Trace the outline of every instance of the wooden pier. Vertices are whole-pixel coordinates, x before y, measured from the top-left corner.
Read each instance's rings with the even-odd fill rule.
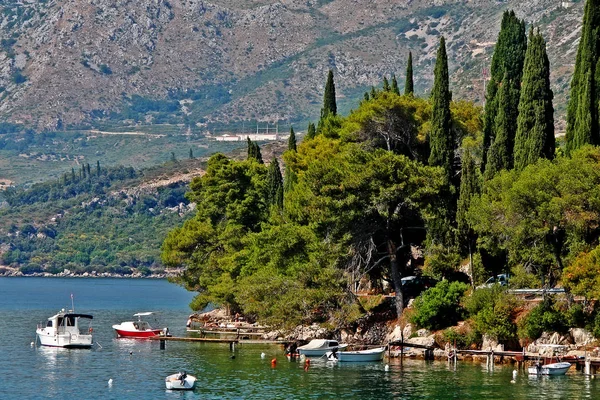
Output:
[[[219,338],[197,337],[184,337],[162,336],[155,336],[148,338],[152,340],[167,341],[197,342],[221,343],[236,344],[283,344],[285,345],[290,343],[290,341],[284,340],[264,340],[233,338]]]

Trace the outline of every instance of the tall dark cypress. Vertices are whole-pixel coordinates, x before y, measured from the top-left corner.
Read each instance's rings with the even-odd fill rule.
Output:
[[[406,77],[404,93],[406,95],[413,95],[414,93],[413,72],[413,67],[412,52],[409,52],[408,60],[407,62]]]
[[[535,34],[532,27],[529,34],[529,43],[526,55],[517,122],[517,131],[515,139],[514,156],[514,163],[515,169],[522,170],[528,165],[534,163],[540,158],[553,159],[555,151],[554,122],[553,117],[554,112],[552,103],[553,93],[550,87],[550,70],[548,57],[546,51],[546,44],[539,30]]]
[[[288,150],[296,151],[297,150],[297,146],[295,133],[293,127],[290,127],[290,133],[288,141]]]
[[[461,165],[461,177],[456,217],[457,225],[458,243],[468,251],[470,262],[470,274],[473,279],[473,264],[472,255],[475,248],[477,236],[469,224],[467,218],[467,213],[470,207],[473,198],[479,194],[481,190],[481,181],[477,167],[474,159],[469,148],[465,148],[462,156]]]
[[[391,91],[396,94],[399,95],[400,95],[400,93],[397,80],[395,74],[392,75]]]
[[[575,68],[571,84],[570,98],[567,110],[566,152],[569,156],[572,151],[586,144],[600,144],[600,119],[599,115],[600,97],[600,0],[588,0],[585,5],[581,37],[576,58]]]
[[[391,88],[388,80],[387,77],[384,76],[383,79],[383,91],[386,92],[390,92],[391,90]]]
[[[335,88],[334,78],[333,71],[329,70],[325,87],[323,102],[323,107],[321,113],[321,118],[323,118],[330,114],[334,116],[337,115],[336,93]]]
[[[309,122],[307,130],[306,139],[313,139],[316,135],[316,128],[314,123],[310,122]]]
[[[507,78],[507,73],[504,78],[499,90],[497,97],[498,104],[494,130],[496,135],[488,153],[487,164],[484,175],[486,179],[490,179],[497,173],[502,170],[509,170],[513,168],[514,132],[515,122],[517,118],[516,111],[511,104],[511,96],[515,96],[513,92],[517,92],[512,81]]]
[[[259,145],[255,142],[253,142],[248,136],[247,138],[247,159],[249,160],[253,159],[257,161],[262,164],[263,162],[262,156]]]
[[[488,152],[496,136],[496,118],[498,111],[498,91],[505,77],[512,82],[514,90],[510,90],[510,96],[507,100],[508,114],[516,116],[518,112],[518,107],[525,55],[527,46],[527,40],[524,21],[518,19],[513,11],[505,11],[502,18],[501,27],[492,58],[490,79],[487,88],[484,117],[483,150],[482,169],[487,168]],[[507,133],[513,142],[516,131],[516,127],[514,123],[507,127]]]
[[[449,80],[447,56],[444,36],[441,37],[436,59],[434,74],[434,83],[431,96],[432,108],[431,130],[429,139],[430,149],[429,164],[433,166],[441,166],[444,170],[449,184],[451,180],[454,155],[454,141],[451,126],[451,114],[450,110],[451,94],[449,87]]]
[[[277,158],[274,157],[270,164],[268,169],[267,182],[267,203],[271,205],[275,205],[279,207],[283,205],[283,179],[281,173],[279,164]]]

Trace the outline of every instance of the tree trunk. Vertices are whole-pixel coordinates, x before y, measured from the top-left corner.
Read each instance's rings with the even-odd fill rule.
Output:
[[[398,318],[402,315],[404,306],[401,279],[401,275],[396,254],[396,247],[394,243],[390,240],[388,240],[388,252],[390,259],[391,276],[395,292],[396,305],[396,309]]]

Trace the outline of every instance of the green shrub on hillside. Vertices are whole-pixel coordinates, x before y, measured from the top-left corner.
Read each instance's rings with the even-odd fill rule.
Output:
[[[461,299],[470,286],[460,282],[451,282],[444,280],[439,283],[434,287],[429,289],[415,299],[414,306],[415,310],[410,318],[412,322],[420,328],[425,328],[431,330],[438,330],[454,325],[464,317],[464,310],[460,303]]]
[[[530,311],[528,315],[520,321],[518,329],[519,337],[534,340],[540,337],[543,332],[551,332],[566,333],[569,328],[567,324],[567,320],[563,312],[561,311],[552,298],[548,297],[541,303]]]

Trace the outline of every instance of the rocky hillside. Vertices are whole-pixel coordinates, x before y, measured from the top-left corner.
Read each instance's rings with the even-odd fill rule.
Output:
[[[444,34],[447,39],[454,97],[481,101],[483,96],[482,70],[489,66],[502,12],[508,8],[514,9],[518,16],[539,27],[548,42],[557,110],[563,113],[579,35],[584,1],[530,0],[227,0],[6,0],[0,6],[0,114],[5,119],[51,129],[82,123],[92,126],[107,120],[123,124],[156,122],[153,115],[159,111],[170,115],[170,122],[202,127],[205,123],[245,121],[304,121],[318,117],[326,71],[331,68],[335,71],[340,108],[347,112],[371,85],[380,85],[383,76],[395,73],[402,85],[408,50],[414,53],[417,92],[424,93],[431,87],[433,63],[439,35]]]

